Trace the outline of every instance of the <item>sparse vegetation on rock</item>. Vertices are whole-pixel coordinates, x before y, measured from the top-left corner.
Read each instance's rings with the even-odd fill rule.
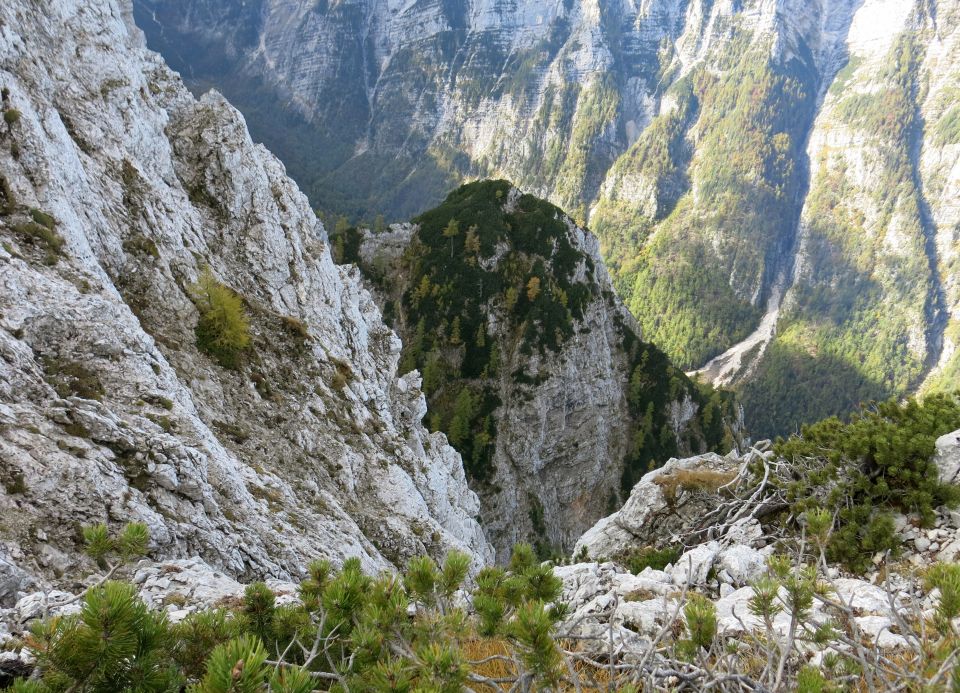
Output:
[[[891,514],[895,512],[916,516],[924,527],[933,522],[935,508],[960,504],[960,489],[940,479],[934,457],[936,437],[960,427],[960,406],[956,395],[936,394],[919,401],[911,399],[903,403],[892,401],[867,406],[847,422],[832,418],[804,428],[800,435],[778,442],[774,450],[788,465],[779,482],[793,512],[799,516],[806,508],[821,507],[831,509],[831,519],[834,530],[827,548],[829,558],[862,571],[875,553],[899,548]]]
[[[249,319],[241,297],[231,289],[217,280],[209,269],[204,269],[196,283],[190,287],[190,292],[200,314],[199,320],[195,330],[197,347],[211,356],[223,367],[235,369],[239,368],[243,354],[251,345]]]

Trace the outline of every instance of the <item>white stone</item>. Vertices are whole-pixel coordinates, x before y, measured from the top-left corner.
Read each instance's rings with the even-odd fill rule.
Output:
[[[663,597],[658,597],[653,599],[639,602],[623,602],[617,606],[616,617],[633,628],[639,633],[648,637],[652,637],[656,635],[663,625],[677,614],[677,600]]]
[[[882,588],[853,578],[840,578],[830,584],[836,591],[836,599],[861,614],[889,614],[891,607],[890,598]],[[894,603],[901,604],[903,600],[900,596],[896,596]]]
[[[960,474],[960,430],[943,435],[936,440],[936,453],[934,458],[941,480],[950,483],[956,483]]]
[[[766,572],[767,556],[759,551],[748,546],[736,545],[725,548],[720,552],[718,566],[731,578],[730,582],[739,587],[761,576]]]
[[[885,616],[866,616],[853,619],[860,630],[880,649],[899,649],[907,646],[908,642],[903,636],[893,633],[890,629],[896,624],[892,618]]]
[[[695,585],[702,585],[706,583],[710,571],[717,559],[720,551],[720,545],[716,542],[709,543],[697,546],[684,553],[668,571],[676,585],[680,586],[688,584]]]

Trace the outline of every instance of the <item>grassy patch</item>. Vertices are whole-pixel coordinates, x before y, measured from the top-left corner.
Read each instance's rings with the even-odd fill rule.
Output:
[[[44,370],[46,382],[53,387],[59,397],[64,398],[74,396],[86,399],[101,401],[105,393],[104,387],[97,373],[81,362],[72,360],[49,357],[44,357],[41,361]]]
[[[65,241],[55,230],[45,225],[32,221],[16,223],[12,227],[14,232],[27,242],[40,248],[45,252],[44,263],[51,266],[56,264],[62,255],[62,251]]]
[[[159,250],[155,242],[151,239],[140,233],[136,233],[125,239],[122,244],[123,250],[129,254],[159,259],[160,255]]]
[[[738,474],[734,472],[723,472],[706,469],[680,469],[667,474],[661,474],[654,481],[661,489],[664,496],[669,504],[673,504],[680,492],[702,491],[708,493],[717,493],[721,488],[734,480]]]

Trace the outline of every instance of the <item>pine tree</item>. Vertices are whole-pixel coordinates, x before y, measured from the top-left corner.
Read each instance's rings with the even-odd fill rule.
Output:
[[[447,225],[442,232],[443,237],[450,239],[450,256],[453,257],[453,240],[459,233],[459,222],[455,219],[450,219]]]
[[[478,233],[478,227],[474,225],[469,228],[465,237],[464,247],[467,254],[466,260],[471,266],[475,266],[481,250],[480,240]]]
[[[412,300],[415,306],[419,306],[423,300],[431,295],[433,287],[428,276],[424,274],[418,286],[414,291],[412,295]]]
[[[475,415],[476,401],[469,388],[465,387],[460,391],[454,405],[453,414],[447,435],[450,441],[454,446],[459,448],[464,445],[470,436],[470,425]]]
[[[197,347],[212,356],[225,368],[238,368],[243,354],[251,344],[249,321],[241,297],[228,287],[217,280],[207,267],[201,274],[197,282],[190,287],[190,294],[200,314],[195,330]]]
[[[456,316],[451,324],[450,335],[450,344],[454,346],[458,346],[462,344],[461,325],[459,316]]]
[[[474,342],[476,347],[479,349],[483,349],[486,345],[486,324],[482,324],[478,327]]]
[[[424,393],[429,395],[436,391],[444,381],[444,376],[445,370],[443,360],[440,354],[435,351],[431,351],[427,356],[422,375]]]
[[[511,313],[518,302],[519,297],[519,293],[515,287],[509,287],[505,293],[504,306],[507,313]]]

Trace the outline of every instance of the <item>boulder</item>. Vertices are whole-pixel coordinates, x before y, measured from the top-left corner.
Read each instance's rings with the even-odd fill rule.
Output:
[[[902,636],[894,633],[891,629],[895,627],[895,620],[887,616],[881,616],[874,615],[870,616],[860,617],[854,619],[862,634],[869,638],[878,649],[898,649],[908,646],[908,641]]]
[[[829,583],[835,591],[835,599],[853,610],[855,616],[878,614],[890,614],[892,606],[900,607],[907,600],[905,595],[895,595],[893,605],[888,594],[883,588],[855,578],[839,578]]]
[[[585,550],[588,556],[598,558],[616,557],[632,547],[640,548],[666,541],[672,536],[689,528],[716,506],[718,499],[717,489],[737,475],[746,459],[735,456],[722,457],[714,452],[683,459],[670,459],[663,466],[644,475],[632,490],[629,498],[619,511],[601,520],[580,537],[574,550],[574,556]],[[741,529],[752,536],[757,530],[746,525]]]
[[[678,615],[678,599],[660,596],[648,600],[623,602],[619,604],[614,617],[646,638],[654,638],[663,627]]]
[[[731,583],[739,587],[743,586],[762,575],[766,570],[767,558],[770,552],[762,552],[747,546],[738,544],[722,549],[718,561],[718,568],[731,578]]]
[[[244,594],[245,586],[224,573],[208,565],[202,559],[196,558],[166,561],[160,563],[140,562],[133,580],[138,587],[140,596],[151,608],[166,610],[171,621],[179,621],[195,611],[236,603]],[[277,596],[277,605],[287,604],[297,600],[297,586],[293,583],[272,579],[264,582]]]
[[[639,594],[646,594],[664,596],[676,592],[677,588],[670,574],[664,571],[659,571],[648,567],[639,574],[635,575],[628,573],[615,573],[611,578],[611,585],[614,592],[622,598],[626,599]]]
[[[32,576],[18,566],[6,550],[0,545],[0,607],[8,608],[14,605],[24,592],[28,591],[37,582]]]
[[[936,441],[936,452],[934,458],[941,481],[948,483],[958,483],[960,479],[960,429],[939,437]]]
[[[689,584],[697,586],[706,584],[710,571],[714,566],[720,553],[721,548],[719,543],[714,540],[705,544],[699,545],[684,553],[673,566],[669,567],[668,571],[676,585],[681,586]]]

